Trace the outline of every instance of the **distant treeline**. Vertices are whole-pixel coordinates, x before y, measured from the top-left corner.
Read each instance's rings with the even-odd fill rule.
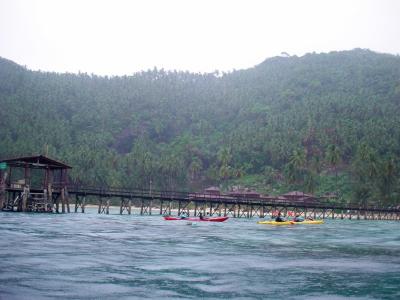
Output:
[[[86,74],[62,74],[30,71],[5,59],[0,59],[0,157],[10,157],[48,152],[49,156],[64,161],[73,166],[70,176],[72,182],[88,185],[149,188],[150,181],[153,189],[186,190],[198,190],[207,185],[251,184],[261,192],[274,194],[294,189],[320,194],[327,192],[335,192],[347,201],[392,204],[399,203],[400,105],[400,57],[358,49],[350,51],[272,58],[251,69],[223,73],[197,74],[156,69],[120,77],[102,77]]]

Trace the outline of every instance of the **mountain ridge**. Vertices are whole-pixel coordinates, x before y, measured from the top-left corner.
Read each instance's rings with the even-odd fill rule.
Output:
[[[155,187],[174,189],[199,189],[209,184],[220,184],[225,187],[234,184],[249,184],[268,193],[296,188],[318,193],[336,191],[352,201],[360,201],[360,197],[369,201],[394,201],[398,194],[398,167],[400,128],[398,119],[400,98],[400,57],[392,55],[375,53],[369,50],[357,49],[349,51],[270,58],[252,68],[225,73],[221,76],[211,73],[198,74],[154,69],[129,76],[104,77],[95,75],[31,71],[7,60],[0,58],[0,124],[3,129],[0,133],[0,157],[39,153],[47,144],[51,155],[66,161],[75,167],[71,173],[71,180],[76,183],[147,187],[151,179]],[[330,169],[340,169],[339,178],[352,178],[350,183],[340,184],[324,175]],[[395,171],[385,183],[379,178],[392,160]],[[336,150],[339,151],[336,163],[333,157]],[[372,161],[361,163],[366,157]]]

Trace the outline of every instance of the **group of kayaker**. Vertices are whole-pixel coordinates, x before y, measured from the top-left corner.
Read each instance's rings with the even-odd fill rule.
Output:
[[[257,223],[264,224],[270,224],[275,225],[272,223],[279,223],[286,226],[286,222],[289,226],[291,224],[304,222],[304,224],[321,224],[324,222],[319,220],[315,221],[312,217],[303,218],[300,214],[296,214],[293,219],[288,219],[282,216],[281,212],[277,212],[279,213],[274,217],[273,221],[262,221]],[[227,217],[210,217],[209,213],[205,216],[200,212],[197,218],[195,217],[190,217],[188,212],[182,211],[177,217],[169,216],[164,216],[164,220],[178,220],[201,221],[207,221],[222,222],[229,218]]]
[[[282,216],[280,212],[279,212],[275,219],[275,222],[286,222],[286,219],[283,217]],[[296,214],[292,221],[295,222],[303,222],[305,219],[299,215],[297,214]],[[309,217],[307,217],[307,220],[311,220],[312,222],[313,218]]]
[[[189,214],[187,212],[184,212],[180,213],[179,217],[182,219],[185,219],[189,217]],[[204,219],[204,217],[202,213],[200,211],[199,215],[199,219],[202,220]],[[208,216],[209,216],[208,212],[207,215]]]

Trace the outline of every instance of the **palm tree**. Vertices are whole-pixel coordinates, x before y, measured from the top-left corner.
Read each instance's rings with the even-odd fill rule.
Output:
[[[219,170],[219,174],[222,179],[225,180],[230,176],[231,172],[231,167],[229,164],[232,158],[232,156],[230,152],[230,148],[224,147],[226,148],[222,148],[218,153],[218,161],[219,161],[221,165]]]
[[[291,164],[298,170],[300,170],[304,168],[306,161],[306,156],[304,151],[300,150],[294,150],[289,162]]]
[[[223,165],[229,165],[230,161],[231,161],[232,157],[231,153],[230,148],[224,147],[218,153],[218,159],[222,166]]]
[[[290,157],[289,162],[286,167],[286,172],[289,178],[289,182],[294,183],[294,182],[298,182],[304,170],[306,162],[306,156],[304,151],[302,150],[294,150],[292,156]]]
[[[335,184],[336,194],[338,191],[338,177],[337,166],[340,161],[341,157],[339,148],[334,144],[332,144],[328,146],[327,154],[326,154],[329,165],[334,168],[335,176]]]
[[[371,197],[376,187],[377,182],[376,181],[379,170],[378,163],[375,151],[365,143],[362,143],[358,148],[355,161],[354,162],[355,172],[357,176],[358,182],[358,189],[363,192],[357,193],[365,198],[363,200],[365,206],[367,203],[367,198]]]
[[[190,172],[190,176],[192,181],[196,179],[198,173],[202,170],[203,166],[201,160],[197,157],[195,156],[192,160],[192,161],[189,167]]]
[[[285,176],[287,179],[288,183],[292,184],[297,181],[296,180],[297,176],[296,175],[296,170],[293,165],[294,164],[288,163],[285,167]]]
[[[394,160],[391,156],[383,162],[381,170],[382,186],[382,193],[384,197],[387,201],[390,198],[392,187],[395,181],[396,175],[396,165]]]
[[[305,187],[307,192],[314,193],[316,185],[316,176],[314,172],[312,171],[308,171],[305,177]]]

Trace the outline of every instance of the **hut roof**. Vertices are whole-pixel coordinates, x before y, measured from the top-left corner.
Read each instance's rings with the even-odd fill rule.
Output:
[[[72,167],[66,164],[56,160],[47,157],[42,155],[37,155],[39,156],[30,156],[13,158],[0,160],[0,163],[4,162],[13,167],[24,167],[28,166],[29,168],[44,169],[71,169]]]
[[[239,191],[234,191],[228,192],[228,195],[238,197],[253,197],[258,198],[262,195],[261,194],[255,191],[245,191],[237,190]]]

